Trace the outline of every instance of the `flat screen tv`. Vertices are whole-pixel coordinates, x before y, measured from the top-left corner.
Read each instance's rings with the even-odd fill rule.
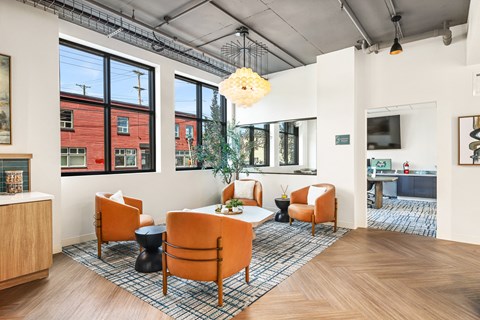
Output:
[[[390,149],[401,149],[400,115],[396,115],[394,116],[389,116],[369,118],[367,120],[367,150]]]

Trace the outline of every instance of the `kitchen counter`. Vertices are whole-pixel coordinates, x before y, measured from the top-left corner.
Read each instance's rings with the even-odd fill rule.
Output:
[[[403,173],[403,170],[390,170],[388,171],[378,171],[377,170],[376,175],[385,176],[425,176],[436,177],[437,175],[436,171],[422,170],[416,170],[412,171],[408,174]]]
[[[40,192],[23,192],[25,193],[9,194],[1,194],[0,197],[0,206],[7,205],[32,202],[48,200],[53,200],[54,196],[52,195]]]

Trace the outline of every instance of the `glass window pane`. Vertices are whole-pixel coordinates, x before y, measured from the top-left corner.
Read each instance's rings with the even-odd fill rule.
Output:
[[[60,92],[73,94],[80,98],[84,97],[86,100],[103,101],[104,95],[104,76],[103,57],[87,52],[69,47],[64,45],[60,45]]]
[[[104,107],[93,106],[65,101],[61,101],[61,108],[65,108],[74,111],[76,124],[75,131],[61,131],[61,152],[65,154],[69,153],[68,160],[69,167],[62,167],[63,172],[81,172],[104,171],[105,167],[104,164],[105,162],[104,157],[105,153],[104,146]],[[71,165],[78,165],[81,163],[82,168],[72,168]],[[67,158],[62,157],[62,166]]]
[[[202,86],[202,118],[212,119],[213,115],[212,114],[212,106],[215,107],[216,105],[216,110],[220,110],[218,107],[220,103],[219,99],[218,90],[215,90],[211,88]],[[221,115],[219,115],[220,117],[221,119]]]
[[[112,101],[121,102],[147,107],[150,107],[150,101],[149,94],[150,90],[149,83],[149,71],[143,68],[114,60],[111,60],[110,67],[111,95]]]
[[[254,130],[254,161],[253,165],[265,165],[266,163],[265,154],[267,138],[266,135],[266,131],[262,130]]]
[[[180,134],[178,139],[175,139],[175,146],[176,166],[177,168],[188,167],[196,167],[197,165],[196,161],[194,160],[194,156],[193,152],[198,142],[196,138],[197,136],[197,121],[185,118],[176,117],[175,121],[178,125]],[[186,134],[191,131],[191,135]]]
[[[175,79],[175,109],[176,115],[188,115],[196,117],[197,113],[197,109],[196,105],[197,101],[196,96],[196,84],[181,80],[182,79]]]
[[[295,143],[296,141],[295,136],[291,135],[288,135],[288,164],[295,164],[297,163],[296,158],[296,147]]]
[[[70,155],[69,160],[69,165],[70,167],[75,166],[84,166],[85,164],[85,157],[82,155]]]
[[[62,155],[61,158],[61,166],[63,167],[67,166],[67,157],[66,155]]]
[[[116,160],[112,165],[111,170],[122,170],[136,168],[143,170],[151,169],[152,162],[151,159],[151,153],[142,154],[141,149],[150,150],[150,117],[148,113],[139,111],[129,111],[111,108],[111,134],[112,156]],[[124,120],[121,119],[128,119],[128,131],[129,135],[122,134],[117,129],[117,123],[118,123]]]
[[[284,134],[280,134],[279,139],[279,161],[280,165],[282,165],[286,164],[285,153],[285,136]]]

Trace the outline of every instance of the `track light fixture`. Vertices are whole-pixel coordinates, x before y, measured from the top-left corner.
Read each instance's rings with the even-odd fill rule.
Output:
[[[398,24],[401,19],[401,16],[399,15],[394,15],[391,19],[392,23],[393,22],[395,29],[395,37],[394,42],[390,50],[390,55],[396,55],[402,53],[403,51],[402,47],[399,42],[398,37]]]

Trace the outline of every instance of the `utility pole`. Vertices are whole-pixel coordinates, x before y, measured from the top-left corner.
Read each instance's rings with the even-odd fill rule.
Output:
[[[141,87],[141,76],[145,75],[146,74],[138,70],[131,70],[137,75],[138,81],[138,86],[134,86],[134,87],[138,92],[138,104],[141,105],[142,105],[141,91],[146,90],[146,89]]]
[[[82,88],[83,93],[84,97],[86,94],[86,90],[87,88],[91,88],[91,86],[88,86],[84,84],[77,84],[75,85],[81,88]]]

